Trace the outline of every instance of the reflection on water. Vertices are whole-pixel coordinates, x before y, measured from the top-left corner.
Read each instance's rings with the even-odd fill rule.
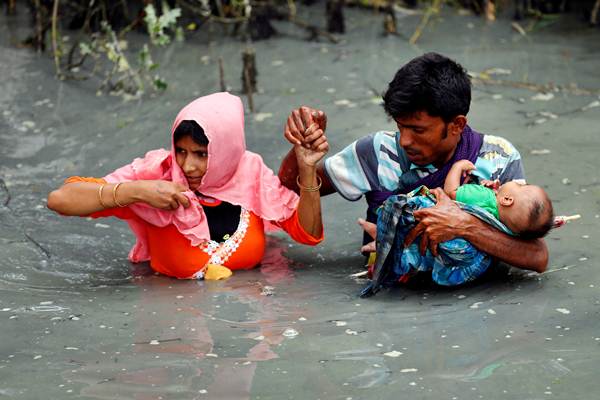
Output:
[[[276,169],[287,149],[280,132],[290,108],[303,103],[323,108],[329,113],[329,136],[333,152],[370,131],[392,129],[372,92],[381,92],[399,65],[423,51],[437,50],[459,59],[471,72],[497,68],[511,73],[506,80],[542,85],[553,82],[571,89],[535,97],[536,92],[513,85],[475,85],[470,122],[479,131],[505,136],[520,149],[530,180],[547,188],[559,214],[582,214],[582,219],[550,235],[551,271],[542,275],[515,273],[500,275],[479,284],[451,290],[426,285],[389,290],[368,301],[356,297],[364,283],[348,277],[362,268],[363,258],[356,252],[361,235],[354,221],[364,213],[362,202],[351,203],[334,196],[323,200],[326,242],[315,250],[294,245],[288,239],[272,238],[261,269],[237,273],[225,282],[179,281],[155,275],[146,264],[132,265],[125,259],[134,239],[122,221],[61,218],[45,210],[45,196],[68,175],[100,176],[150,149],[166,146],[172,118],[183,103],[218,88],[216,59],[223,56],[228,83],[236,91],[241,43],[218,36],[211,45],[202,34],[174,46],[158,60],[170,85],[165,95],[133,103],[95,95],[95,82],[61,82],[54,79],[51,60],[10,46],[15,30],[0,23],[0,219],[0,395],[23,399],[55,398],[166,399],[297,399],[398,398],[399,392],[411,398],[485,399],[558,398],[586,399],[597,390],[599,288],[598,249],[600,182],[597,169],[597,129],[600,119],[592,104],[598,100],[600,53],[599,33],[568,20],[524,37],[511,31],[506,20],[489,26],[478,19],[446,12],[420,39],[420,48],[409,47],[402,38],[380,38],[381,16],[349,9],[346,41],[338,45],[302,41],[294,30],[273,41],[256,43],[260,93],[254,97],[258,117],[246,115],[248,148],[261,153],[268,165]],[[412,32],[411,17],[406,17],[406,32]],[[574,87],[592,90],[581,95]]]

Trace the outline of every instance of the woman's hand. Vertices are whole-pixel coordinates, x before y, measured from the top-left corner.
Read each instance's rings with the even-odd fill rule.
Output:
[[[182,193],[189,189],[182,184],[169,181],[159,180],[143,180],[139,181],[131,182],[132,186],[122,185],[122,189],[136,190],[139,200],[153,207],[166,210],[176,210],[181,204],[185,209],[189,207],[190,203],[189,199]]]
[[[303,144],[298,144],[294,145],[294,149],[298,163],[299,168],[305,167],[314,168],[320,160],[325,156],[329,149],[329,145],[323,130],[319,126],[317,123],[312,123],[304,133],[304,140]]]

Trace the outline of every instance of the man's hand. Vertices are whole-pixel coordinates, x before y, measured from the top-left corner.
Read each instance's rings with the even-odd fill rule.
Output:
[[[361,218],[359,218],[357,222],[363,229],[366,232],[375,240],[361,247],[361,252],[365,253],[368,252],[376,252],[376,245],[377,225],[373,223],[367,221]]]
[[[324,112],[307,106],[303,106],[292,111],[286,122],[286,125],[284,131],[284,136],[292,145],[302,145],[308,148],[310,145],[311,141],[307,141],[307,131],[313,123],[324,133],[326,129],[327,122],[327,118]],[[317,130],[310,132],[313,133]]]
[[[438,256],[438,244],[455,238],[461,236],[461,232],[468,228],[472,222],[471,218],[475,218],[462,210],[447,196],[441,188],[437,188],[430,191],[437,198],[437,204],[433,207],[418,210],[414,212],[414,217],[419,222],[407,235],[404,243],[407,247],[421,234],[420,251],[424,256],[428,246],[434,256]]]

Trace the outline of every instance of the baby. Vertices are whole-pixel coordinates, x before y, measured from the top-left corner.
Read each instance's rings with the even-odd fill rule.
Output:
[[[460,184],[461,177],[467,177],[476,168],[474,164],[467,160],[461,160],[453,164],[445,180],[444,191],[453,199],[459,202],[482,207],[492,214],[512,231],[521,237],[529,239],[540,238],[546,235],[553,225],[554,219],[552,203],[544,190],[538,186],[522,184],[512,181],[499,185],[499,181],[491,181],[483,180],[481,185],[475,184]]]

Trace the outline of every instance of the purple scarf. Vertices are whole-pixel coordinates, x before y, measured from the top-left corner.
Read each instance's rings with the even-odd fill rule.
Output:
[[[369,215],[384,202],[387,198],[393,194],[405,194],[422,185],[432,188],[443,187],[447,174],[454,163],[459,160],[466,159],[474,163],[476,162],[483,140],[483,135],[473,130],[467,124],[461,133],[461,138],[451,159],[438,170],[422,178],[417,177],[416,171],[409,170],[403,172],[399,181],[399,188],[395,192],[383,191],[372,191],[367,193],[366,197],[369,208]]]

